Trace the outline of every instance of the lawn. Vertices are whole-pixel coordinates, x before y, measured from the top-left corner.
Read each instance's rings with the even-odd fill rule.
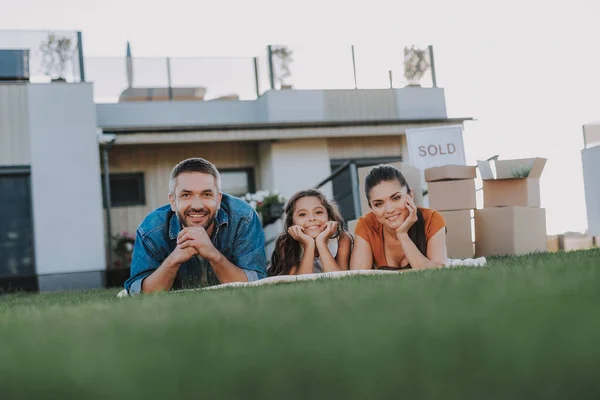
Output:
[[[84,292],[0,295],[0,399],[37,398],[279,398],[499,398],[600,398],[600,249],[585,251],[490,259],[487,268],[457,268],[389,276],[366,276],[249,288],[167,293],[124,299],[115,299],[116,289]]]

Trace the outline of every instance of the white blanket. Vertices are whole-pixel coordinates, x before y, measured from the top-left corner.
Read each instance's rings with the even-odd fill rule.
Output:
[[[178,290],[173,292],[179,292],[203,290],[211,290],[234,287],[248,287],[259,286],[282,283],[288,283],[302,281],[308,281],[322,279],[336,279],[348,276],[359,275],[372,275],[401,274],[407,270],[402,271],[376,270],[352,270],[348,271],[342,271],[300,275],[291,276],[287,275],[271,277],[251,282],[236,282],[211,286],[202,288]],[[487,262],[484,256],[476,259],[448,259],[445,267],[470,266],[476,267],[485,266]],[[128,297],[127,290],[123,290],[117,294],[117,297]]]

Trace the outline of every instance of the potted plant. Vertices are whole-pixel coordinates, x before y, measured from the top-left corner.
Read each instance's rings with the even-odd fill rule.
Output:
[[[65,73],[67,63],[73,58],[72,39],[65,36],[60,36],[54,33],[50,33],[46,41],[41,44],[39,49],[43,56],[42,61],[43,67],[45,70],[45,75],[50,76],[52,82],[66,82]]]
[[[291,89],[293,85],[286,83],[286,78],[291,77],[290,65],[293,60],[292,57],[293,52],[286,46],[272,46],[271,53],[277,63],[273,63],[276,65],[276,78],[279,83],[280,89]]]
[[[267,190],[262,190],[253,194],[249,193],[241,198],[248,202],[261,218],[263,227],[270,225],[279,219],[284,214],[284,207],[286,199],[280,194],[278,190],[271,191]]]
[[[427,49],[423,50],[411,46],[410,48],[406,47],[404,49],[404,76],[408,86],[420,86],[420,80],[423,76],[430,66],[429,53]]]
[[[117,255],[119,259],[114,262],[114,268],[129,268],[131,264],[133,251],[135,242],[135,237],[131,234],[125,231],[124,231],[112,237],[114,243],[113,252]]]

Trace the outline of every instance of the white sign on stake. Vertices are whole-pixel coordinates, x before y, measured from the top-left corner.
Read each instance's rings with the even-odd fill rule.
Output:
[[[458,125],[444,126],[411,129],[407,129],[406,133],[410,165],[423,171],[428,168],[446,165],[466,165],[466,160],[462,132],[462,126]]]

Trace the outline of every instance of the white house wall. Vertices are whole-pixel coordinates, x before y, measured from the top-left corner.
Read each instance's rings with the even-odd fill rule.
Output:
[[[91,84],[59,84],[27,85],[29,108],[29,125],[31,153],[31,173],[36,265],[39,281],[40,290],[65,289],[71,287],[102,287],[102,270],[106,268],[103,234],[102,206],[95,106],[93,99],[93,88]]]
[[[595,236],[600,236],[600,180],[598,177],[598,173],[600,170],[600,146],[597,146],[582,150],[582,161],[586,203],[587,208],[588,230],[588,234]]]
[[[23,166],[31,164],[29,131],[28,122],[28,110],[27,85],[23,84],[0,84],[0,166]]]
[[[395,90],[332,90],[324,91],[324,103],[325,119],[330,120],[349,120],[353,121],[367,119],[373,120],[398,119],[398,113]]]
[[[309,140],[281,141],[272,144],[272,153],[273,185],[272,189],[278,189],[285,197],[289,197],[298,191],[313,187],[325,178],[331,174],[330,160],[329,155],[328,144],[326,139],[311,139]],[[332,188],[329,184],[320,189],[329,197],[333,197]]]

